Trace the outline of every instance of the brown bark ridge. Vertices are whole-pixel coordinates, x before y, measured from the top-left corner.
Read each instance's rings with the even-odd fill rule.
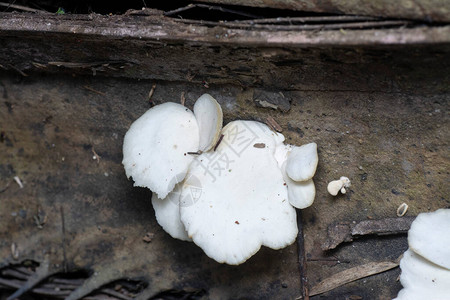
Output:
[[[450,22],[450,2],[446,0],[401,0],[397,1],[383,0],[365,0],[361,1],[349,0],[248,0],[244,1],[236,0],[201,0],[203,2],[232,5],[239,5],[259,7],[267,7],[281,9],[285,9],[323,13],[330,13],[351,14],[382,17],[399,18],[439,22]]]

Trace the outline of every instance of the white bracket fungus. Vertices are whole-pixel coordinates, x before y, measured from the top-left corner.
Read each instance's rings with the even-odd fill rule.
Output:
[[[441,209],[431,213],[423,213],[418,215],[412,224],[410,229],[408,232],[408,243],[410,248],[415,252],[435,264],[450,270],[450,209]]]
[[[287,185],[288,191],[288,198],[291,205],[299,209],[303,209],[309,207],[313,203],[315,196],[315,186],[313,180],[309,179],[305,181],[294,181],[287,175],[285,170],[286,166],[286,161],[282,166],[281,170],[282,170],[283,177]]]
[[[289,204],[286,186],[274,155],[276,144],[275,134],[264,124],[252,121],[234,121],[225,126],[222,132],[224,138],[215,152],[208,152],[201,155],[194,161],[189,172],[202,181],[202,196],[192,205],[180,205],[181,220],[193,241],[203,249],[207,255],[219,262],[224,262],[228,264],[240,264],[257,252],[262,245],[275,249],[280,249],[294,242],[298,232],[295,209]],[[250,141],[245,149],[241,146],[242,141]],[[253,147],[254,144],[265,144],[264,148]],[[222,158],[222,164],[215,159]],[[189,193],[188,190],[183,189],[183,193]],[[218,162],[215,169],[214,162]],[[237,133],[241,133],[238,138]],[[185,182],[189,184],[189,179]]]
[[[433,299],[440,300],[449,299],[450,295],[450,209],[440,209],[434,212],[419,214],[412,224],[408,234],[408,239],[409,249],[404,253],[400,263],[401,272],[400,281],[404,288],[399,293],[396,300],[410,300]]]
[[[327,187],[328,192],[333,196],[335,196],[337,195],[339,191],[343,194],[347,193],[346,192],[346,188],[348,188],[351,186],[351,182],[350,179],[344,176],[341,176],[339,180],[335,180],[330,182]]]
[[[151,108],[132,124],[124,137],[123,152],[123,162],[127,177],[132,177],[134,181],[134,185],[148,188],[157,194],[160,199],[165,198],[175,185],[183,180],[184,176],[179,174],[186,174],[191,163],[194,157],[185,153],[191,151],[198,151],[199,143],[199,131],[197,122],[193,112],[180,104],[172,103],[168,102]]]
[[[128,177],[132,176],[136,186],[146,186],[153,191],[152,202],[158,223],[174,238],[193,242],[202,248],[207,255],[219,262],[230,264],[240,264],[257,252],[262,245],[275,249],[283,248],[294,242],[298,233],[295,208],[306,208],[312,204],[315,196],[315,187],[312,179],[318,163],[317,146],[314,142],[300,147],[284,144],[284,135],[272,131],[264,124],[253,121],[233,121],[222,129],[222,110],[214,98],[206,94],[198,99],[194,106],[194,113],[179,104],[168,103],[155,106],[132,124],[124,139],[124,156],[123,163]],[[198,156],[187,154],[196,151]]]

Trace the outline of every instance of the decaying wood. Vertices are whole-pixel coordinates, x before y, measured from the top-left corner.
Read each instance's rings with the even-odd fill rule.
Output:
[[[388,29],[362,27],[366,30],[323,30],[322,25],[335,25],[339,28],[362,22],[356,17],[342,17],[343,21],[327,21],[324,17],[292,21],[294,25],[320,26],[312,31],[273,27],[270,25],[285,26],[281,23],[265,23],[251,24],[247,22],[214,22],[210,24],[197,20],[179,20],[163,16],[162,10],[158,13],[153,10],[150,15],[117,15],[113,16],[89,15],[40,15],[0,13],[0,37],[2,44],[0,55],[0,65],[7,69],[14,70],[24,76],[31,72],[66,73],[70,74],[123,77],[181,82],[190,81],[205,86],[215,84],[232,84],[242,86],[264,86],[276,92],[280,89],[299,90],[368,90],[389,90],[396,87],[391,81],[372,81],[374,74],[388,72],[377,67],[383,64],[405,82],[416,72],[428,72],[447,62],[439,56],[448,51],[450,40],[450,25],[430,26],[395,27]],[[413,64],[408,63],[403,51],[418,57],[427,57],[427,60],[419,59]],[[433,76],[425,76],[423,86],[430,87],[425,81]],[[289,110],[287,106],[278,106],[282,112]],[[253,25],[264,25],[268,28],[254,28]],[[428,48],[416,46],[434,45]],[[81,47],[73,47],[75,42]],[[369,18],[369,22],[378,22]]]
[[[333,275],[325,279],[316,285],[312,287],[310,292],[310,296],[318,295],[334,289],[338,287],[357,280],[363,278],[373,275],[381,273],[394,268],[400,264],[397,262],[386,261],[384,262],[372,262],[359,266],[352,268],[346,270]]]
[[[277,123],[273,117],[269,116],[268,116],[265,121],[266,125],[268,125],[272,130],[276,132],[280,132],[281,133],[283,131],[281,126]]]
[[[405,233],[408,231],[415,217],[404,217],[402,218],[389,218],[378,220],[365,220],[355,224],[346,222],[339,222],[329,226],[327,232],[327,241],[322,246],[322,250],[330,250],[335,248],[340,244],[344,242],[350,242],[359,236],[368,235],[389,235]]]
[[[243,1],[237,0],[202,0],[202,2],[216,3],[232,5],[240,5],[262,7],[268,7],[282,9],[287,9],[303,11],[308,11],[324,13],[336,13],[386,17],[418,19],[421,20],[446,22],[450,21],[450,2],[445,0],[435,0],[431,1],[423,0],[415,0],[411,1],[407,0],[396,1],[384,0],[377,0],[375,4],[373,0],[353,1],[343,0],[304,0],[300,1],[292,0],[247,0]]]

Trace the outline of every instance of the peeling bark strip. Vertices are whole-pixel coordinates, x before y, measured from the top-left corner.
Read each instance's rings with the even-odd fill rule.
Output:
[[[334,289],[343,285],[354,281],[360,279],[373,275],[381,273],[394,268],[400,264],[397,262],[386,261],[384,262],[372,262],[359,266],[352,268],[346,270],[333,275],[326,279],[318,283],[318,284],[311,288],[310,296],[321,294]]]
[[[345,223],[343,222],[333,224],[328,226],[327,237],[327,241],[322,246],[322,250],[330,250],[335,248],[340,244],[344,242],[351,242],[353,239],[363,235],[390,235],[404,233],[408,231],[415,217],[404,217],[402,218],[389,218],[378,220],[368,220],[362,221],[356,224]]]
[[[202,0],[202,2],[249,6],[274,8],[327,13],[356,14],[370,16],[402,18],[431,21],[450,22],[450,2],[447,0],[435,0],[431,1],[425,0],[400,0],[396,1],[386,0],[377,0],[375,5],[373,0],[362,0],[355,4],[355,1],[331,0],[304,0],[300,1],[292,0],[221,0]]]

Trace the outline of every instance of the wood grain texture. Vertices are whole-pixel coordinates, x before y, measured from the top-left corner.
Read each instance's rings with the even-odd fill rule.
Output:
[[[402,0],[398,1],[380,0],[365,0],[361,1],[349,0],[247,0],[243,1],[237,0],[201,0],[203,2],[220,4],[265,7],[323,13],[336,13],[397,18],[402,18],[440,22],[450,22],[450,3],[445,0],[434,0],[430,1],[424,0]]]

